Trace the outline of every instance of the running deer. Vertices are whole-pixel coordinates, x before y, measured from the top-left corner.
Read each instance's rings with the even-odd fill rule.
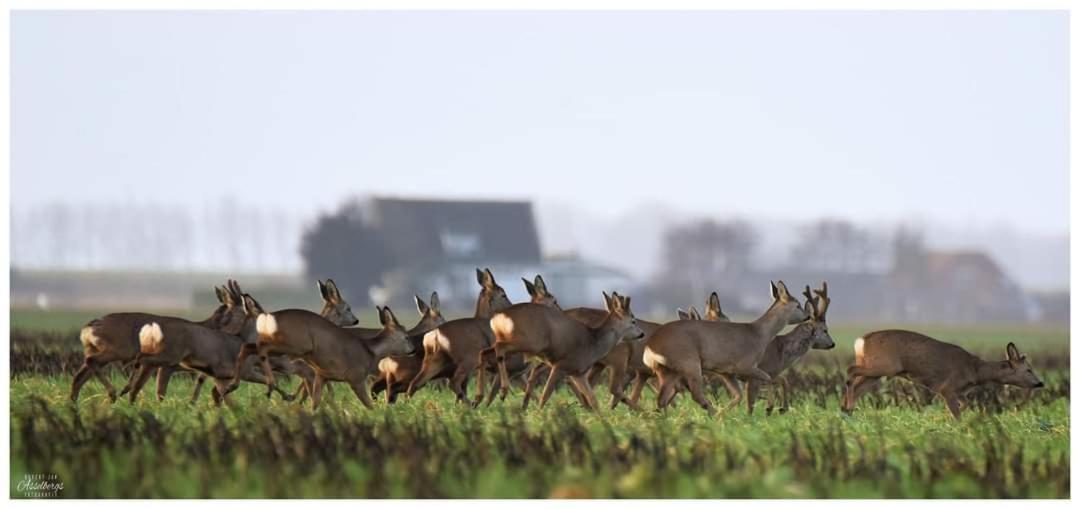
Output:
[[[128,363],[134,360],[139,353],[140,348],[138,334],[143,326],[154,321],[161,322],[176,320],[188,321],[179,318],[147,313],[130,312],[108,314],[90,321],[81,329],[79,337],[84,349],[84,362],[76,373],[73,379],[70,396],[71,401],[77,401],[81,389],[91,376],[96,377],[106,389],[110,401],[116,401],[117,395],[103,368],[114,362]],[[198,323],[206,327],[218,329],[232,327],[242,318],[242,311],[239,306],[229,304],[226,300],[228,292],[215,286],[215,292],[220,304],[208,318]],[[158,369],[157,394],[159,400],[164,398],[169,378],[173,370],[169,368]]]
[[[480,353],[477,361],[484,366],[486,358],[493,357],[497,363],[503,392],[508,392],[510,384],[506,361],[507,355],[513,353],[527,353],[540,358],[551,368],[539,405],[544,406],[555,386],[564,376],[568,376],[578,392],[583,395],[588,408],[598,410],[597,402],[585,374],[594,363],[608,353],[615,344],[624,340],[640,340],[644,335],[630,309],[630,299],[604,293],[604,303],[609,315],[598,328],[589,327],[551,306],[529,303],[514,305],[494,315],[489,322],[495,337],[494,345]],[[541,370],[533,370],[526,385],[522,408],[526,408]],[[483,369],[478,378],[478,392],[483,393],[484,375]]]
[[[590,384],[594,384],[604,369],[609,369],[608,387],[612,395],[610,407],[615,408],[620,401],[634,409],[638,409],[637,403],[646,384],[652,373],[642,360],[646,340],[661,324],[644,320],[638,320],[639,325],[645,333],[645,341],[619,343],[603,358],[595,364],[588,375]],[[576,308],[567,312],[583,323],[593,326],[603,319],[605,311],[591,308]],[[721,310],[717,292],[712,292],[706,301],[705,316],[710,320],[728,320]],[[678,310],[681,319],[699,319],[703,318],[692,305],[689,313]],[[624,397],[624,392],[628,375],[634,380],[629,398]]]
[[[270,356],[276,354],[302,359],[314,369],[315,374],[311,397],[314,409],[320,404],[323,385],[328,381],[346,382],[366,407],[373,408],[367,385],[367,378],[376,372],[378,360],[389,355],[410,354],[412,348],[404,329],[388,307],[377,307],[383,330],[375,337],[362,342],[347,330],[317,314],[305,310],[293,309],[259,314],[255,323],[258,336],[256,349],[263,367],[263,373],[272,388],[276,385],[269,361]],[[242,366],[251,348],[244,348],[237,359],[236,366]],[[240,381],[235,378],[228,389],[233,390]]]
[[[826,315],[831,300],[828,296],[827,283],[823,282],[821,290],[813,290],[816,297],[811,294],[810,286],[806,286],[803,294],[807,299],[805,307],[810,316],[808,320],[799,324],[788,333],[776,336],[769,344],[757,366],[772,377],[771,385],[773,389],[768,398],[767,414],[771,414],[773,407],[773,394],[778,387],[781,393],[781,406],[778,413],[785,413],[789,407],[787,378],[781,375],[811,349],[821,349],[826,350],[834,348],[835,344],[828,331]],[[752,414],[754,405],[763,382],[757,379],[748,379],[747,384],[746,401],[748,414]],[[733,383],[730,379],[724,383],[729,387],[729,392],[734,385],[733,402],[736,406],[741,398],[737,382]]]
[[[714,406],[705,396],[703,390],[703,372],[740,375],[768,382],[772,378],[757,366],[768,344],[784,326],[805,321],[810,316],[799,302],[790,295],[784,282],[770,283],[773,302],[763,315],[753,322],[748,323],[684,320],[667,323],[656,330],[646,343],[642,361],[657,375],[659,382],[658,409],[662,409],[669,403],[680,383],[685,383],[693,399],[711,414]]]
[[[992,382],[1030,389],[1044,387],[1043,383],[1033,371],[1025,355],[1020,353],[1013,342],[1006,346],[1006,358],[1002,361],[985,361],[956,345],[940,341],[916,332],[901,330],[883,330],[869,333],[854,340],[855,363],[847,369],[848,377],[841,410],[848,415],[852,412],[859,397],[878,386],[882,377],[900,376],[929,389],[941,397],[954,417],[959,420],[961,412],[960,396],[966,391],[982,383]]]
[[[178,367],[211,377],[215,386],[212,393],[216,405],[227,403],[225,390],[230,380],[237,378],[254,383],[267,384],[266,379],[255,362],[248,362],[241,366],[238,373],[235,361],[245,341],[244,337],[255,334],[257,311],[262,308],[246,293],[242,298],[246,318],[235,333],[206,328],[196,323],[176,320],[153,322],[142,327],[139,334],[140,346],[137,375],[130,393],[130,402],[134,402],[154,367]],[[276,371],[285,371],[289,369],[284,358],[270,359]],[[279,389],[273,388],[288,402],[292,397]]]
[[[422,343],[424,334],[447,322],[441,313],[439,298],[437,292],[432,292],[429,305],[419,295],[414,296],[418,311],[421,316],[420,321],[411,329],[407,333],[414,349],[414,353],[410,355],[399,355],[387,356],[378,362],[378,379],[372,386],[373,396],[385,389],[387,405],[393,403],[396,399],[397,394],[406,390],[409,382],[419,373],[422,366],[424,353]]]
[[[503,288],[498,285],[490,269],[481,270],[477,267],[476,276],[481,288],[477,301],[474,317],[451,320],[428,332],[423,339],[424,355],[421,369],[410,383],[407,392],[410,397],[431,379],[450,377],[450,387],[454,392],[459,402],[468,403],[466,388],[468,377],[476,369],[479,352],[493,343],[494,339],[489,323],[491,316],[511,305]],[[511,360],[512,367],[518,371],[526,369],[524,359],[520,355]]]

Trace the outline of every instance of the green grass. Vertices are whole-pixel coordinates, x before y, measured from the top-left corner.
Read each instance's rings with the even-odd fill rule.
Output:
[[[229,497],[467,497],[500,498],[567,496],[650,498],[660,497],[861,498],[990,497],[1061,498],[1070,496],[1068,330],[1054,327],[927,327],[918,329],[989,357],[1004,356],[1004,343],[1016,340],[1047,384],[1028,405],[1018,406],[1018,391],[987,392],[955,421],[939,401],[922,407],[907,381],[889,381],[874,395],[862,399],[852,417],[840,415],[838,398],[854,338],[880,326],[832,326],[836,350],[810,353],[792,379],[792,411],[768,416],[761,401],[752,416],[741,408],[711,417],[685,396],[663,414],[619,408],[594,414],[583,410],[566,389],[560,389],[546,408],[520,411],[520,388],[505,402],[474,410],[456,403],[449,391],[435,386],[389,407],[379,398],[371,411],[341,384],[318,411],[264,396],[263,387],[246,385],[231,396],[232,408],[214,409],[207,394],[194,406],[186,402],[193,384],[187,376],[175,375],[164,403],[155,401],[149,383],[136,403],[109,403],[98,381],[89,381],[77,406],[67,399],[71,375],[40,375],[29,366],[11,377],[11,497],[21,497],[16,484],[28,474],[55,473],[65,484],[62,497]],[[118,369],[109,369],[116,388],[125,382]],[[642,407],[654,408],[653,394],[646,389]],[[596,387],[598,400],[607,403],[607,388]]]

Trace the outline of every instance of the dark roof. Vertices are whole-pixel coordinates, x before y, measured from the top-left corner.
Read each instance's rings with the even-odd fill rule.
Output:
[[[418,200],[376,197],[371,199],[372,218],[384,234],[387,249],[391,255],[399,259],[427,263],[453,262],[458,263],[539,263],[541,256],[538,235],[530,202],[512,201],[462,201]]]
[[[958,251],[954,252],[940,251],[927,252],[926,259],[928,270],[933,274],[947,274],[952,273],[961,268],[968,268],[976,270],[989,277],[999,278],[1004,275],[998,265],[985,253],[973,251]]]

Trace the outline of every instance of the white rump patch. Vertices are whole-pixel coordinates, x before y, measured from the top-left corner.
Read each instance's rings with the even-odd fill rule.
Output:
[[[80,330],[80,340],[84,347],[91,347],[95,349],[101,349],[101,338],[94,333],[92,326],[86,326]]]
[[[438,340],[439,332],[437,328],[425,334],[423,340],[423,346],[426,352],[432,352],[436,350],[438,346]]]
[[[514,322],[509,316],[503,313],[499,313],[491,318],[489,324],[494,334],[497,339],[507,339],[513,334],[514,328]]]
[[[256,328],[258,335],[272,338],[278,329],[275,317],[269,313],[262,313],[257,317]]]
[[[449,352],[450,348],[450,344],[449,339],[441,330],[437,330],[436,338],[439,349]]]
[[[389,357],[386,357],[379,361],[378,366],[379,372],[382,374],[388,373],[396,371],[398,366],[398,362]]]
[[[648,347],[646,347],[643,354],[643,363],[648,367],[655,370],[659,366],[666,365],[667,361],[665,357],[655,352]]]
[[[160,353],[164,348],[163,341],[163,333],[158,323],[154,322],[143,326],[139,331],[140,352],[150,354]]]
[[[861,364],[864,356],[864,345],[865,341],[861,336],[855,340],[854,344],[855,360],[856,364]]]

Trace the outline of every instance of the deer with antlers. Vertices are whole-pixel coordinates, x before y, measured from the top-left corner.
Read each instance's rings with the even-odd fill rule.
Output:
[[[681,383],[685,383],[693,399],[709,412],[713,413],[713,405],[705,396],[703,390],[703,373],[707,372],[740,375],[768,382],[772,378],[757,366],[769,342],[784,326],[804,321],[810,316],[799,302],[789,294],[785,284],[781,281],[775,284],[770,283],[773,302],[763,315],[753,322],[745,323],[710,321],[680,320],[665,324],[655,331],[646,343],[642,361],[657,375],[659,382],[658,409],[663,409],[671,400]]]

